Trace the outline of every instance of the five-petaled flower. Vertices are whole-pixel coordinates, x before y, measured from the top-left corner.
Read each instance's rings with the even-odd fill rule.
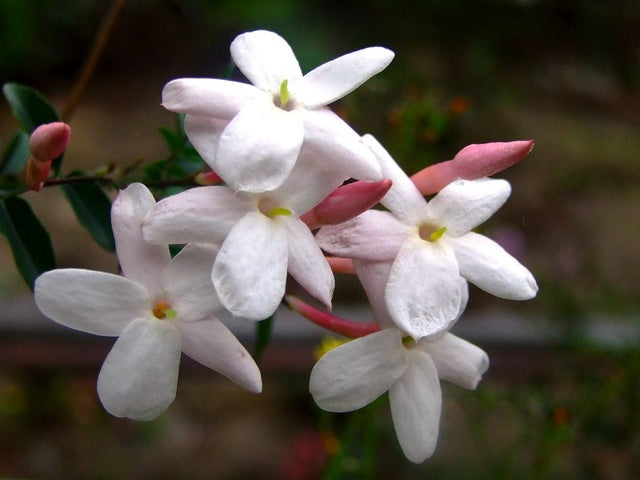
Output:
[[[210,271],[215,255],[215,248],[203,245],[189,244],[171,260],[168,247],[148,244],[142,238],[142,221],[156,201],[144,185],[136,183],[121,191],[112,208],[112,221],[118,257],[124,276],[81,269],[60,269],[46,272],[37,279],[35,285],[35,302],[43,313],[60,324],[93,334],[119,337],[102,365],[98,380],[98,394],[105,408],[114,416],[145,420],[154,419],[169,406],[175,397],[181,351],[202,364],[222,374],[252,392],[260,392],[262,388],[261,376],[258,368],[250,355],[223,323],[213,315],[221,309],[210,281]]]

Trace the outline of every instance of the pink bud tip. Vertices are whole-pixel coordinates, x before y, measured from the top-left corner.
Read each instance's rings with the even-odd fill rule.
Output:
[[[290,307],[312,322],[332,332],[352,338],[361,337],[375,332],[379,330],[379,326],[375,323],[362,323],[350,321],[326,312],[321,311],[292,295],[286,295],[285,300]]]
[[[411,179],[423,195],[430,195],[436,193],[453,181],[459,178],[471,180],[493,175],[515,164],[527,155],[532,150],[534,143],[532,139],[523,141],[499,142],[480,144],[474,144],[464,147],[453,159],[430,166],[414,174]]]
[[[216,185],[222,182],[222,179],[213,170],[208,172],[201,172],[197,174],[194,178],[195,183],[199,185],[207,186],[212,185]]]
[[[319,204],[312,210],[300,218],[311,228],[315,228],[324,225],[328,225],[339,224],[357,216],[369,209],[378,203],[390,189],[392,184],[391,180],[386,179],[376,182],[357,181],[340,186],[331,193]]]
[[[32,190],[39,191],[49,175],[51,162],[62,154],[70,140],[71,132],[71,128],[66,124],[62,122],[55,122],[41,125],[34,130],[30,136],[29,145],[31,156],[28,161],[26,173],[26,182],[28,187]]]
[[[335,273],[354,274],[356,273],[352,259],[348,258],[338,257],[325,257],[329,264],[331,269]]]

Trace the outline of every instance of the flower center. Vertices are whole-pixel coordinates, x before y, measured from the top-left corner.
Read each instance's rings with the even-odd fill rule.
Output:
[[[270,218],[273,218],[279,215],[285,216],[289,216],[292,214],[291,210],[285,208],[277,205],[274,201],[268,198],[265,198],[259,201],[258,207],[261,213]]]
[[[419,227],[419,234],[420,238],[426,241],[435,242],[443,236],[447,229],[447,227],[442,227],[438,229],[433,226],[428,224],[424,224]]]
[[[159,319],[172,319],[176,317],[177,313],[174,309],[172,309],[170,304],[165,301],[161,300],[161,301],[156,302],[152,310],[155,317]]]

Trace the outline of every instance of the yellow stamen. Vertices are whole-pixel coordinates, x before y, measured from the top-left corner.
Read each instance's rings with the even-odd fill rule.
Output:
[[[290,98],[290,95],[288,91],[288,80],[286,79],[282,81],[280,88],[280,108],[285,108],[285,107],[288,102]]]
[[[441,238],[446,231],[448,229],[445,227],[441,227],[441,228],[433,232],[429,235],[428,240],[433,242]]]
[[[171,318],[175,318],[176,314],[175,310],[171,309],[171,305],[164,301],[158,301],[154,306],[152,311],[155,317],[159,319]]]
[[[325,354],[331,350],[349,341],[349,339],[341,339],[336,337],[326,336],[318,346],[314,350],[314,357],[318,360]]]
[[[272,209],[266,214],[269,218],[275,218],[273,217],[280,215],[285,216],[289,216],[293,213],[291,211],[285,208],[281,207],[276,207]]]

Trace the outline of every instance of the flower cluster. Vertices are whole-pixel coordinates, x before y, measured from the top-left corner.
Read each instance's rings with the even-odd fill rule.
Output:
[[[163,91],[163,106],[172,111],[185,114],[185,130],[191,143],[223,184],[192,188],[157,202],[143,184],[135,183],[120,192],[112,207],[112,223],[122,276],[79,269],[53,270],[39,277],[35,286],[35,301],[44,314],[64,325],[91,333],[119,337],[100,371],[97,394],[111,414],[144,420],[158,416],[174,400],[181,351],[254,393],[262,390],[261,374],[251,356],[215,315],[224,309],[236,316],[256,321],[272,316],[286,295],[288,274],[330,311],[334,287],[333,269],[357,273],[369,298],[375,323],[359,325],[317,310],[294,297],[286,297],[289,304],[305,316],[331,330],[356,338],[327,352],[311,372],[310,391],[318,406],[338,413],[361,408],[388,390],[394,424],[401,447],[409,460],[420,463],[433,453],[438,433],[441,400],[439,380],[444,379],[473,390],[489,364],[485,352],[448,332],[467,306],[468,281],[499,297],[522,300],[534,297],[538,288],[531,274],[492,240],[471,231],[497,211],[511,193],[508,182],[485,177],[518,161],[531,150],[531,141],[467,146],[452,160],[430,167],[410,180],[372,135],[360,136],[326,106],[345,95],[388,66],[395,54],[382,47],[367,48],[339,57],[303,75],[290,46],[279,36],[266,30],[240,34],[231,44],[232,60],[253,85],[217,79],[180,79],[170,82]],[[185,244],[179,254],[170,259],[168,244]],[[380,201],[385,210],[369,209]],[[438,192],[428,203],[423,196]]]

